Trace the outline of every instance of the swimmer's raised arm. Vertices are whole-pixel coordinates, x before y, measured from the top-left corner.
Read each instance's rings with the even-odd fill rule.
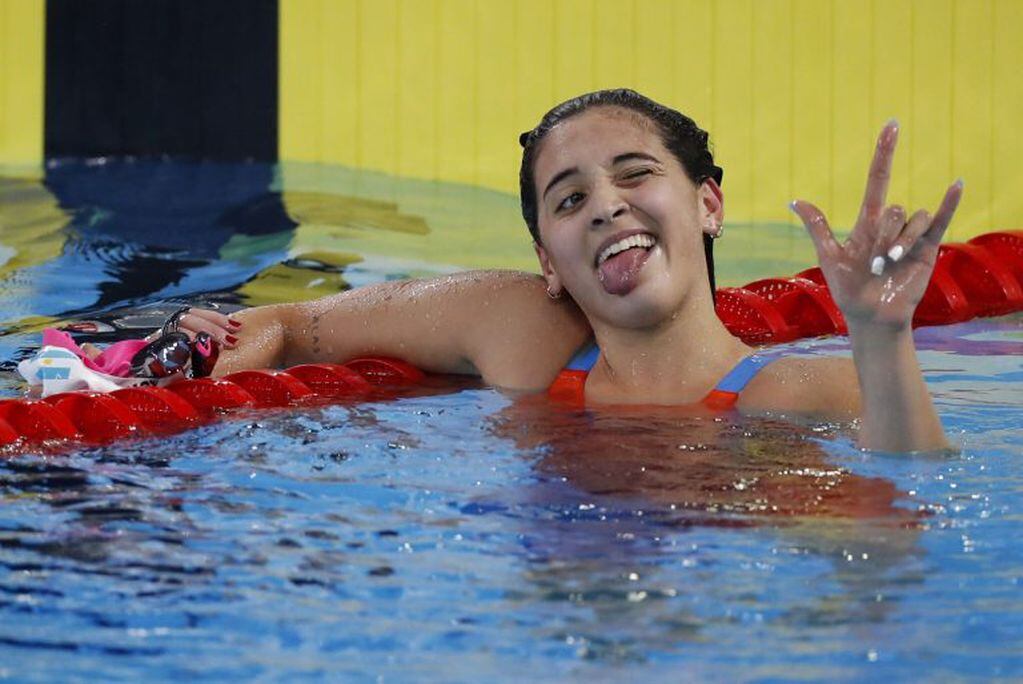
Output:
[[[921,209],[908,218],[903,207],[885,205],[893,155],[899,133],[896,121],[885,126],[879,137],[860,213],[850,237],[842,244],[837,242],[823,213],[809,202],[792,202],[793,211],[800,217],[812,237],[827,284],[848,325],[862,401],[861,447],[880,450],[905,451],[941,449],[948,445],[918,364],[912,333],[912,316],[926,289],[937,258],[940,241],[953,216],[963,190],[961,180],[949,187],[935,216]]]
[[[215,376],[243,369],[288,366],[301,363],[324,362],[340,363],[361,355],[380,355],[401,358],[429,372],[478,374],[489,384],[510,388],[540,390],[550,383],[566,361],[591,333],[584,317],[570,300],[551,300],[545,293],[545,283],[541,277],[513,271],[475,271],[437,278],[377,284],[309,302],[253,308],[233,314],[242,324],[236,349],[225,350],[216,367]]]

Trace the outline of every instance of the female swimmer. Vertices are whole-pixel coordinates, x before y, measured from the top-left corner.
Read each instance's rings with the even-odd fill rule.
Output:
[[[739,411],[801,413],[840,417],[862,416],[859,442],[865,448],[896,451],[940,449],[948,445],[918,366],[911,330],[911,317],[928,284],[940,242],[961,197],[962,182],[952,184],[934,216],[922,210],[909,215],[900,205],[886,206],[886,191],[899,127],[892,121],[880,132],[861,209],[849,239],[839,244],[820,210],[804,200],[791,205],[811,235],[828,285],[848,324],[854,359],[780,357],[750,370],[754,350],[730,335],[714,313],[712,239],[720,235],[724,212],[720,169],[714,165],[706,134],[687,117],[629,90],[608,90],[583,95],[551,109],[536,128],[522,136],[521,202],[543,275],[501,271],[469,272],[431,280],[379,284],[309,302],[253,308],[236,314],[240,327],[201,311],[182,319],[184,329],[210,331],[227,344],[214,374],[308,362],[340,362],[364,354],[394,355],[431,372],[477,374],[490,385],[529,391],[546,390],[581,346],[595,340],[594,362],[584,384],[585,400],[592,404],[698,404],[737,364],[753,375],[736,401]],[[237,345],[225,337],[238,334]]]

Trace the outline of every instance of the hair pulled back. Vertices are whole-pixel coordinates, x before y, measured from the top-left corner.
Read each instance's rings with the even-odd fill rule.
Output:
[[[546,113],[536,127],[520,135],[519,142],[524,147],[520,172],[520,198],[522,214],[532,237],[537,244],[542,244],[538,224],[538,209],[534,170],[535,161],[542,141],[553,128],[564,121],[595,107],[618,107],[639,113],[654,124],[666,149],[676,157],[690,179],[697,185],[712,177],[720,186],[724,171],[714,164],[713,156],[708,146],[708,133],[698,127],[692,119],[675,110],[660,104],[630,89],[611,89],[587,93],[559,104]],[[713,257],[712,259],[713,239],[704,233],[704,246],[711,292],[715,292]]]

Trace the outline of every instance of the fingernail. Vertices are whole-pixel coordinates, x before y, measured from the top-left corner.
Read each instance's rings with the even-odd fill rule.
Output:
[[[228,319],[229,324],[237,328],[241,327],[242,323],[234,319]]]
[[[964,178],[960,177],[956,180],[956,185],[958,185],[962,189],[965,185]]]
[[[888,255],[890,259],[894,262],[898,262],[904,254],[904,248],[900,245],[896,245],[889,250]]]
[[[878,256],[872,260],[870,268],[872,274],[879,276],[883,273],[885,262],[884,257]]]
[[[796,210],[797,200],[793,200],[788,203],[788,208],[794,213],[796,213]]]
[[[229,334],[225,336],[225,340],[229,343],[231,344],[235,344],[238,340],[239,339],[235,336]]]
[[[897,129],[899,126],[899,122],[897,118],[896,117],[892,117],[887,121],[886,126],[887,127],[893,127]]]

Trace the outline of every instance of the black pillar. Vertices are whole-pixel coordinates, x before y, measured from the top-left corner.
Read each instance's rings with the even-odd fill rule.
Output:
[[[46,157],[141,156],[168,155],[210,159],[275,161],[277,156],[278,0],[46,0],[46,58],[45,151]]]

